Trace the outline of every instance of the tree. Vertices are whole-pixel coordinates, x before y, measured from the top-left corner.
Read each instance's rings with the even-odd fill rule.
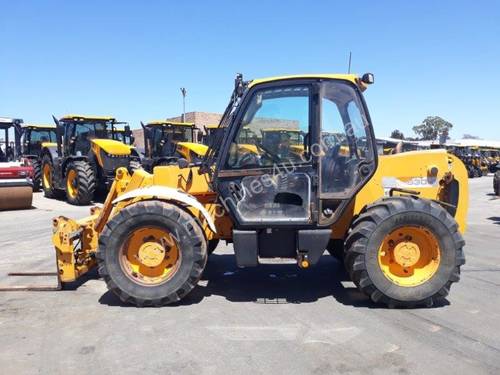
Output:
[[[435,140],[439,138],[448,139],[449,137],[449,132],[453,125],[449,122],[438,116],[428,116],[423,120],[421,124],[413,127],[413,131],[423,140]]]
[[[396,129],[397,130],[392,131],[391,135],[390,136],[391,138],[404,140],[405,139],[404,134],[400,131]]]

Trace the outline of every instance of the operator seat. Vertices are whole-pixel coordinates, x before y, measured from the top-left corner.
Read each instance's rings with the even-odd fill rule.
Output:
[[[334,192],[338,187],[339,189],[338,183],[336,180],[336,170],[338,168],[337,164],[339,160],[339,155],[340,145],[338,144],[333,147],[327,150],[325,156],[322,157],[321,164],[321,177],[322,191],[327,192]]]

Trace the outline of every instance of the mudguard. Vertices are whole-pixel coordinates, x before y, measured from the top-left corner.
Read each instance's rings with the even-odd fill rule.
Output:
[[[135,189],[121,195],[112,202],[114,204],[127,200],[142,197],[153,197],[162,200],[171,200],[182,203],[188,206],[190,206],[201,212],[208,224],[211,230],[216,234],[216,228],[213,220],[210,214],[200,202],[190,195],[173,188],[163,186],[154,185],[142,188]]]

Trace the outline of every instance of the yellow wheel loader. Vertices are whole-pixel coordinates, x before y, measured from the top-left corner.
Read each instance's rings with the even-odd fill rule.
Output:
[[[151,172],[155,166],[170,165],[168,164],[177,163],[178,159],[185,159],[188,164],[199,163],[209,148],[205,144],[197,143],[196,127],[194,123],[176,122],[165,120],[157,120],[146,123],[148,124],[141,123],[144,132],[145,154],[142,162],[146,170]]]
[[[414,151],[399,154],[378,156],[373,128],[362,93],[374,80],[372,73],[361,76],[324,74],[287,76],[245,81],[238,74],[230,102],[221,120],[219,134],[200,165],[174,165],[155,167],[153,174],[138,170],[130,176],[126,168],[119,168],[108,196],[102,208],[93,208],[89,217],[77,220],[59,216],[53,220],[53,240],[56,250],[60,283],[72,282],[96,266],[107,285],[122,301],[139,306],[161,306],[181,300],[195,288],[205,268],[209,244],[222,239],[232,243],[238,267],[250,267],[284,258],[311,272],[327,248],[340,247],[345,266],[354,284],[375,302],[391,306],[430,306],[447,295],[452,284],[460,279],[460,268],[465,262],[463,250],[468,200],[467,170],[459,159],[443,150]],[[304,148],[299,160],[277,153],[254,138],[256,150],[247,151],[239,146],[240,134],[246,128],[258,133],[264,125],[274,129],[285,120],[294,121],[304,136]],[[321,142],[323,134],[345,134],[336,142]]]
[[[76,205],[87,205],[92,201],[97,190],[108,190],[112,183],[117,169],[121,167],[128,168],[130,172],[140,167],[140,158],[135,148],[115,140],[115,128],[117,124],[124,124],[111,117],[72,115],[67,115],[58,120],[55,117],[57,140],[56,144],[46,145],[42,149],[42,186],[46,197],[53,198],[59,196],[64,192],[69,203]],[[130,133],[130,128],[126,124],[126,132]]]

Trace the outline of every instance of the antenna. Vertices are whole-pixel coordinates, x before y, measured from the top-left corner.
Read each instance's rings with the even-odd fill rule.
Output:
[[[350,74],[351,70],[351,65],[352,53],[350,50],[349,54],[348,69],[348,74]]]

